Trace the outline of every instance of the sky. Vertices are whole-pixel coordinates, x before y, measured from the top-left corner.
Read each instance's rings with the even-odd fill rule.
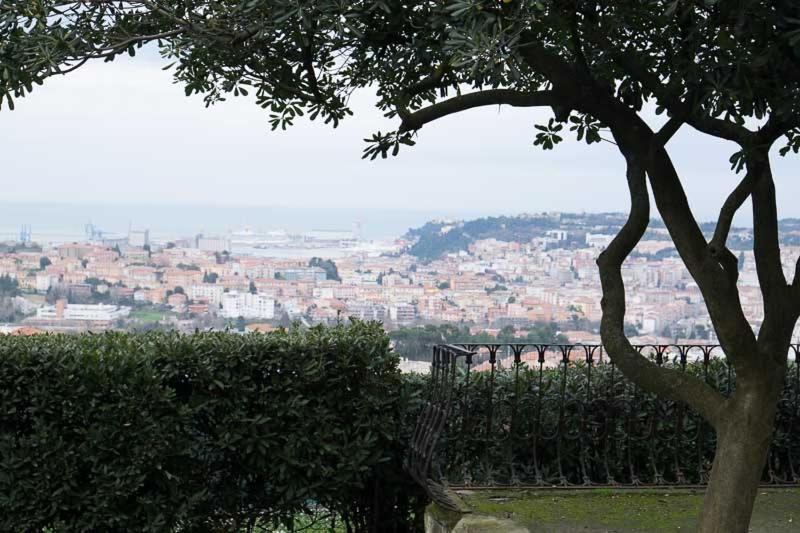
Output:
[[[155,57],[135,58],[88,65],[68,76],[49,79],[13,111],[0,110],[0,202],[225,205],[407,209],[434,211],[466,210],[494,214],[551,211],[626,211],[629,205],[622,158],[611,143],[588,147],[571,139],[546,153],[533,145],[535,124],[549,119],[548,110],[492,107],[468,111],[424,126],[415,147],[403,149],[398,157],[373,161],[362,161],[363,139],[378,130],[385,131],[398,127],[374,108],[374,95],[366,91],[353,96],[354,113],[337,128],[301,120],[287,131],[269,131],[267,113],[246,98],[234,98],[207,109],[199,96],[187,97]],[[668,146],[686,187],[690,202],[699,220],[712,220],[737,179],[727,164],[734,147],[685,128]],[[776,158],[773,165],[779,196],[779,215],[800,217],[800,157]],[[749,224],[748,211],[738,217],[738,224]]]

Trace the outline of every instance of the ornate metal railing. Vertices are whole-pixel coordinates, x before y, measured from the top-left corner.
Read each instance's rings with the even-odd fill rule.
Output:
[[[442,506],[456,508],[447,487],[551,487],[701,485],[707,482],[713,457],[715,437],[711,427],[688,407],[644,392],[624,378],[599,345],[491,344],[453,344],[433,347],[429,400],[418,420],[410,452],[409,471]],[[779,405],[773,441],[764,475],[765,484],[800,484],[800,345],[792,345],[785,390]],[[694,374],[727,395],[735,389],[736,376],[718,345],[644,345],[636,348],[659,365],[670,365]]]

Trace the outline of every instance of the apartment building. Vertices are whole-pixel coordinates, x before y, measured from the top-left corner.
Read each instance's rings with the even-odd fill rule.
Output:
[[[275,304],[274,299],[265,295],[234,291],[232,292],[224,293],[222,297],[222,316],[226,318],[232,318],[243,317],[249,319],[255,318],[262,319],[272,319],[274,315]]]

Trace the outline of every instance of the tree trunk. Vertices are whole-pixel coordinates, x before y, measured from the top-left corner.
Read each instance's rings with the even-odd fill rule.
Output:
[[[778,398],[782,390],[782,380],[778,383],[773,379],[767,379],[756,385],[740,385],[732,397],[726,414],[717,431],[717,443],[710,481],[705,494],[698,532],[703,533],[743,533],[748,531],[752,510],[764,469],[772,436]]]

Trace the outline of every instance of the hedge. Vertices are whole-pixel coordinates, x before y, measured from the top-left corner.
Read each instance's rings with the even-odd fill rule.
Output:
[[[523,364],[519,370],[499,367],[493,376],[488,372],[472,372],[468,382],[462,375],[453,394],[452,411],[438,447],[434,467],[452,484],[492,485],[497,484],[579,485],[588,484],[693,484],[707,482],[716,444],[714,431],[697,413],[682,404],[659,398],[636,387],[611,364],[595,364],[590,368],[581,362],[541,369]],[[800,482],[800,370],[794,361],[788,365],[784,391],[778,405],[772,444],[763,477],[763,483],[788,484]],[[723,359],[712,358],[706,367],[701,361],[687,363],[684,369],[726,395],[735,389],[735,376]],[[665,365],[680,369],[680,360],[668,360]]]
[[[175,333],[107,333],[102,335],[5,337],[0,338],[0,529],[4,531],[238,531],[279,528],[292,529],[295,517],[328,511],[346,531],[411,531],[419,528],[425,497],[404,472],[402,462],[421,396],[420,384],[403,380],[385,334],[378,323],[355,322],[330,328],[294,329],[267,334],[204,333],[186,336]]]
[[[355,321],[330,328],[292,329],[266,334],[203,333],[189,336],[159,332],[68,336],[0,337],[0,531],[213,531],[288,530],[329,515],[317,530],[402,532],[421,530],[425,496],[404,471],[403,464],[422,401],[427,398],[427,376],[399,374],[398,361],[380,324]],[[546,369],[500,369],[493,375],[473,372],[468,386],[459,381],[448,427],[442,437],[434,468],[455,483],[536,483],[677,482],[699,482],[708,469],[714,445],[713,432],[686,408],[641,393],[609,365],[579,365]],[[800,466],[800,446],[795,435],[800,423],[800,369],[792,363],[779,411],[765,481],[794,482]],[[723,361],[713,361],[708,368],[690,363],[686,369],[726,392],[735,386]]]

